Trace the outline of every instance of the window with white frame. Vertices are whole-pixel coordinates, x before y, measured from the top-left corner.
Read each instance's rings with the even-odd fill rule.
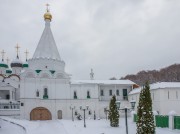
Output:
[[[46,88],[44,88],[44,95],[47,96],[48,94],[48,89]]]
[[[48,99],[48,88],[46,87],[45,86],[44,91],[43,98],[46,99]]]

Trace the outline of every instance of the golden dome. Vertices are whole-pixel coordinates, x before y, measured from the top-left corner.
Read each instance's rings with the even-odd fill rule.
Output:
[[[47,10],[47,11],[44,15],[44,19],[46,20],[50,20],[51,22],[52,17],[51,13]]]

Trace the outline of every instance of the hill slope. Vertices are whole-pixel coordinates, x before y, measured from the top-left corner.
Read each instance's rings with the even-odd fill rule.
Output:
[[[163,68],[159,70],[142,71],[139,72],[135,75],[128,75],[124,77],[120,78],[123,79],[128,79],[140,85],[143,85],[148,79],[149,83],[162,82],[180,82],[180,64],[174,64],[172,65],[171,65],[167,67]]]

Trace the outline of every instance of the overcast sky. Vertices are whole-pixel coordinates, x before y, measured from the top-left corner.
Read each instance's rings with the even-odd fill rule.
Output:
[[[5,50],[8,57],[13,60],[16,54],[15,46],[18,42],[20,46],[20,56],[23,61],[25,60],[25,56],[24,52],[27,48],[30,53],[28,58],[32,57],[44,28],[44,24],[43,15],[46,9],[45,4],[50,3],[50,11],[53,16],[51,27],[61,58],[66,62],[66,72],[73,75],[72,79],[89,79],[90,68],[94,68],[95,79],[108,79],[114,76],[119,78],[128,74],[134,74],[142,70],[159,69],[175,63],[180,63],[180,0],[0,0],[0,51]]]

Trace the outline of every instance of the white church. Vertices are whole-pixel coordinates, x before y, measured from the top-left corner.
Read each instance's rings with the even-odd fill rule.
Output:
[[[4,60],[4,50],[2,53],[2,60],[0,63],[0,115],[20,115],[20,118],[24,119],[33,120],[40,120],[63,119],[69,119],[76,115],[83,115],[82,108],[86,109],[86,117],[90,117],[105,118],[107,115],[106,110],[113,95],[116,95],[117,101],[121,102],[121,107],[130,106],[128,99],[128,94],[133,88],[136,84],[129,80],[95,80],[93,70],[91,70],[90,76],[90,80],[72,80],[69,74],[65,72],[65,62],[61,58],[54,39],[50,26],[52,20],[52,16],[47,7],[47,11],[44,15],[45,27],[39,42],[32,58],[22,62],[19,57],[18,52],[19,47],[17,44],[17,57],[10,63],[11,70],[9,66]]]

